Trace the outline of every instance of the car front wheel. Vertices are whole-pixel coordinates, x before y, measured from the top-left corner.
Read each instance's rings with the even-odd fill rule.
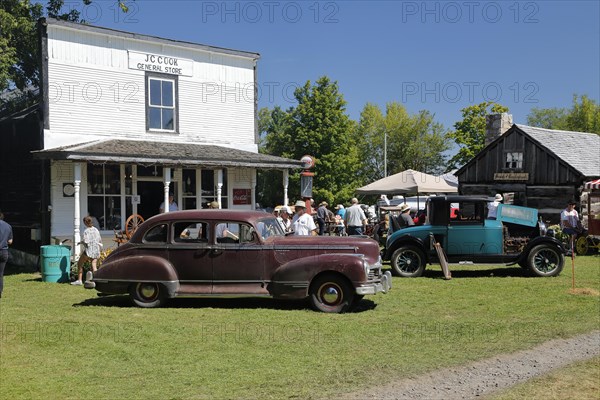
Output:
[[[394,252],[391,258],[391,264],[393,275],[404,277],[421,277],[425,269],[425,258],[423,252],[415,246],[402,246]]]
[[[555,246],[546,244],[542,244],[534,247],[530,252],[527,258],[529,270],[533,275],[543,277],[559,275],[564,266],[565,259],[561,251]]]
[[[343,277],[330,274],[318,277],[311,285],[310,290],[310,301],[313,308],[318,311],[330,313],[342,313],[350,309],[354,302],[355,294],[353,288]]]
[[[163,287],[157,283],[142,282],[132,285],[130,292],[130,296],[134,304],[139,307],[146,308],[152,308],[159,307],[165,303],[165,292]]]

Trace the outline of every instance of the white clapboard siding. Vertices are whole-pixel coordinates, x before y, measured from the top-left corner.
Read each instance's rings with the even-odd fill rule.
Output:
[[[214,144],[257,152],[255,140],[254,60],[250,57],[223,54],[144,41],[50,25],[48,32],[48,65],[49,119],[50,129],[45,132],[45,147],[49,148],[92,140],[109,138]],[[179,76],[179,134],[146,132],[145,105],[145,77],[144,72],[128,69],[128,50],[164,55],[194,60],[194,76]]]

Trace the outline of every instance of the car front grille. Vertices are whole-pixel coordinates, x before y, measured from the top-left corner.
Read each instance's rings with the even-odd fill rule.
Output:
[[[374,280],[380,277],[381,275],[381,268],[373,268],[375,269],[370,269],[368,275],[368,280]]]

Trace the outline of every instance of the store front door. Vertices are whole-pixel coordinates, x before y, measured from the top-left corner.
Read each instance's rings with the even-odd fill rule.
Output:
[[[164,199],[164,184],[160,181],[137,181],[137,192],[140,197],[140,202],[137,206],[137,213],[142,216],[145,220],[159,213],[160,206]]]

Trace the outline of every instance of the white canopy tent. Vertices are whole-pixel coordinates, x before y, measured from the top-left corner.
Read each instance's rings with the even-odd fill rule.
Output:
[[[355,193],[367,195],[376,195],[417,194],[452,193],[458,193],[458,188],[448,184],[444,178],[440,176],[435,176],[409,169],[405,171],[389,176],[357,189]]]

